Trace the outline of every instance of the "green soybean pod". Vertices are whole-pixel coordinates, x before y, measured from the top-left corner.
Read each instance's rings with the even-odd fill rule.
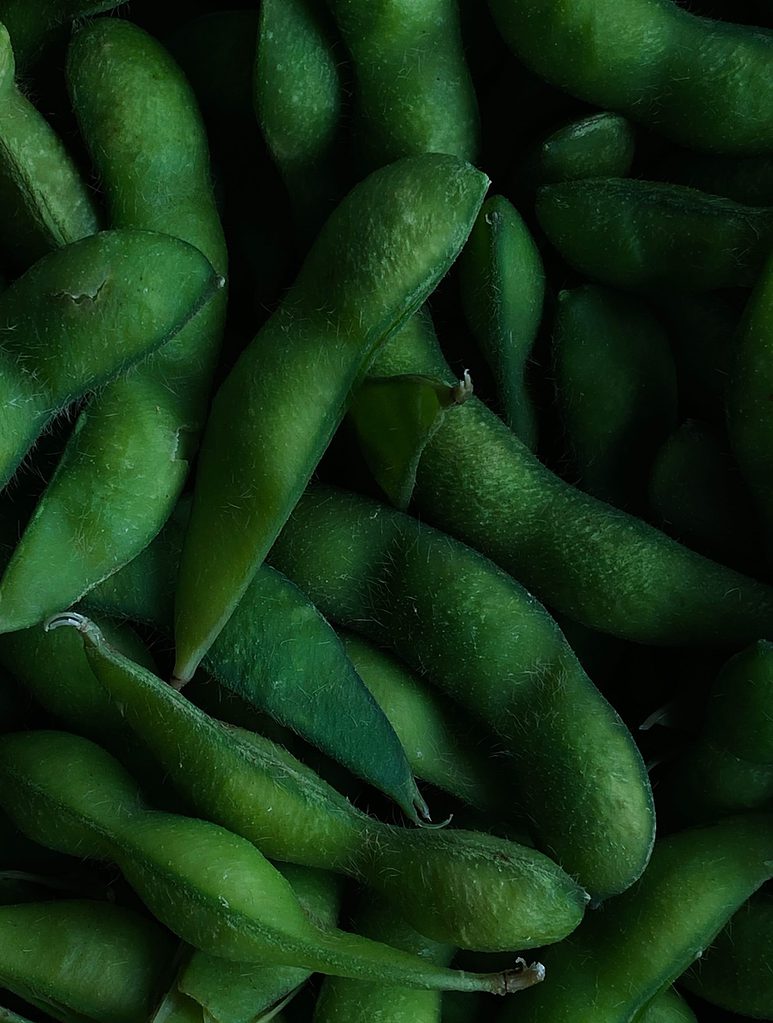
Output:
[[[560,293],[553,327],[553,356],[557,398],[579,486],[594,496],[618,507],[639,508],[645,500],[646,483],[656,452],[676,424],[678,399],[675,367],[668,341],[660,324],[643,303],[605,288],[591,285]]]
[[[773,54],[773,32],[696,17],[669,0],[627,0],[623,3],[606,2],[602,8],[595,0],[489,0],[490,9],[506,42],[521,60],[547,81],[590,103],[625,114],[693,149],[733,153],[771,152],[773,143],[773,87],[768,73]]]
[[[495,415],[474,397],[446,417],[426,446],[418,465],[414,495],[415,507],[426,520],[487,555],[551,607],[586,626],[639,643],[658,645],[699,645],[736,647],[773,634],[773,591],[766,586],[687,550],[658,530],[573,488],[544,467]],[[377,374],[424,373],[448,380],[453,378],[432,335],[414,323],[382,348],[370,370]]]
[[[736,336],[729,383],[726,398],[728,431],[734,454],[759,511],[768,556],[773,553],[773,466],[770,443],[773,436],[773,416],[771,412],[770,394],[773,387],[773,371],[770,366],[773,349],[773,256],[768,261],[748,302]]]
[[[475,169],[451,156],[427,154],[398,161],[374,173],[357,186],[330,216],[282,304],[244,352],[215,397],[200,456],[192,512],[181,561],[176,610],[177,679],[187,681],[233,611],[304,488],[343,416],[351,389],[385,339],[419,308],[454,260],[468,236],[489,180]]]
[[[89,660],[98,679],[121,706],[131,725],[196,811],[243,836],[272,858],[350,874],[390,899],[416,929],[434,939],[465,947],[503,951],[556,941],[578,926],[588,896],[547,857],[524,846],[483,834],[452,830],[413,831],[380,823],[361,813],[285,750],[259,735],[222,726],[148,671],[128,660],[105,643],[95,626],[82,616],[69,612],[52,620],[51,626],[72,625],[81,630]]]
[[[372,501],[329,488],[313,488],[302,498],[271,552],[271,562],[291,577],[331,619],[393,648],[411,665],[485,722],[505,743],[518,779],[515,800],[533,823],[537,842],[598,900],[624,890],[642,873],[655,839],[652,797],[641,756],[621,720],[588,679],[552,618],[531,595],[481,555],[418,521]]]
[[[326,978],[321,988],[314,1011],[313,1023],[372,1023],[375,1019],[381,1023],[440,1023],[442,994],[436,991],[421,991],[351,980]],[[387,902],[365,896],[355,916],[355,925],[358,932],[420,956],[428,961],[447,966],[451,961],[454,950],[449,946],[429,940],[413,930]]]
[[[204,658],[203,668],[218,684],[298,734],[394,800],[413,821],[428,815],[428,808],[415,783],[400,737],[354,668],[334,630],[294,584],[267,566],[261,566],[224,628]],[[187,509],[181,507],[154,542],[130,563],[90,592],[86,606],[108,615],[151,624],[165,631],[172,627],[173,595]]]
[[[725,439],[714,427],[689,419],[669,436],[655,457],[648,485],[648,504],[659,526],[688,546],[723,563],[751,568],[756,565],[760,543],[755,510]]]
[[[673,988],[668,988],[657,996],[634,1017],[636,1023],[697,1023],[697,1018],[690,1007],[676,992]]]
[[[632,166],[635,148],[635,136],[633,126],[627,118],[607,111],[602,111],[566,123],[542,137],[528,152],[517,172],[516,185],[524,180],[534,187],[547,184],[591,178],[609,177],[622,178],[627,176]]]
[[[517,1012],[503,1014],[502,1019],[532,1023],[628,1023],[660,991],[679,977],[703,952],[738,908],[773,874],[773,814],[739,816],[708,827],[686,830],[657,841],[648,869],[638,883],[599,912],[590,914],[574,936],[545,952],[545,963],[550,983],[518,1000]]]
[[[0,95],[2,99],[0,110],[0,199],[4,212],[0,229],[0,243],[3,259],[9,259],[15,266],[25,269],[49,251],[98,231],[97,215],[88,189],[62,142],[45,119],[14,83],[15,63],[8,30],[0,23]]]
[[[130,910],[106,902],[64,900],[0,906],[0,985],[42,1010],[67,1023],[76,1020],[90,1020],[96,1023],[144,1023],[154,1009],[172,964],[176,944],[161,927]]]
[[[209,1018],[225,1023],[252,1023],[256,1019],[276,1018],[272,1013],[291,999],[310,976],[310,971],[290,966],[251,966],[241,963],[233,963],[195,950],[177,978],[177,989],[199,1005]],[[277,867],[291,885],[305,911],[324,927],[335,927],[341,895],[341,885],[333,874],[288,864]]]
[[[25,0],[0,0],[0,20],[7,26],[18,62],[23,66],[32,61],[46,45],[56,37],[58,30],[77,18],[109,11],[121,5],[125,0],[36,0],[32,4]]]
[[[109,755],[88,740],[57,732],[28,732],[0,737],[0,770],[4,782],[0,799],[27,833],[50,847],[114,861],[154,915],[193,947],[238,962],[283,964],[424,988],[485,991],[504,995],[541,980],[537,967],[524,969],[519,961],[513,970],[487,975],[450,970],[424,962],[420,958],[354,934],[320,927],[305,913],[287,880],[249,842],[207,821],[143,809],[134,782]]]
[[[261,5],[253,89],[255,109],[263,136],[288,189],[301,235],[313,237],[342,191],[343,165],[340,152],[343,97],[341,65],[324,0],[267,0]]]
[[[417,678],[393,656],[353,633],[342,632],[346,652],[357,672],[384,711],[399,737],[415,775],[473,806],[510,814],[512,810],[501,796],[500,772],[488,758],[491,744],[483,730],[461,715],[459,709]]]
[[[773,766],[773,644],[766,641],[759,641],[729,660],[720,672],[712,688],[706,714],[705,733],[708,738],[749,761]]]
[[[505,197],[495,195],[484,203],[459,261],[459,279],[462,304],[469,327],[493,373],[505,420],[519,438],[532,449],[536,446],[537,428],[535,413],[526,383],[526,370],[542,316],[545,286],[543,265],[538,249],[522,217]]]
[[[156,535],[170,514],[183,487],[205,413],[205,406],[225,316],[225,293],[223,289],[151,363],[112,384],[83,413],[53,477],[27,527],[0,586],[0,603],[17,628],[35,623],[78,600],[91,587],[132,558]],[[105,18],[82,29],[69,47],[68,76],[74,107],[105,191],[113,227],[156,230],[182,239],[202,251],[219,273],[226,272],[225,245],[210,185],[206,137],[189,85],[164,49],[156,41],[128,22]]]
[[[712,1004],[746,1017],[767,1020],[773,1019],[773,979],[770,966],[773,961],[773,891],[764,888],[738,910],[713,943],[705,955],[683,975],[680,982],[687,990]]]
[[[100,386],[167,342],[210,300],[222,284],[201,252],[179,240],[153,232],[113,231],[90,236],[44,257],[0,295],[0,487],[7,482],[36,438],[59,411],[90,390]],[[15,629],[37,621],[37,610],[30,623],[0,596],[0,631]]]
[[[678,185],[638,180],[610,178],[584,180],[543,186],[537,196],[537,215],[544,232],[566,261],[580,272],[596,281],[627,290],[686,293],[753,286],[773,241],[773,209],[747,206]]]
[[[367,0],[326,0],[353,61],[355,112],[355,142],[366,166],[373,169],[402,157],[428,153],[445,153],[473,162],[477,154],[479,130],[477,103],[463,48],[457,0],[382,0],[374,4]]]

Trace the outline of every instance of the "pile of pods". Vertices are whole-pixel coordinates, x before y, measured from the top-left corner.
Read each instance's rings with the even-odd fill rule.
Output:
[[[632,1023],[773,1019],[773,2],[762,0],[253,0],[245,2],[0,0],[0,910],[0,1023]]]

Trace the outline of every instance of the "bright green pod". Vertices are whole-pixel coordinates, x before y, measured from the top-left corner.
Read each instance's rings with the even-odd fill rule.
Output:
[[[223,284],[202,254],[190,245],[165,235],[141,231],[112,231],[90,236],[44,257],[0,295],[0,334],[3,344],[0,366],[0,487],[8,481],[37,437],[56,414],[88,391],[98,387],[164,345],[203,307]],[[38,620],[37,607],[30,619],[23,608],[7,605],[5,594],[0,595],[0,632],[20,628]],[[36,594],[26,593],[24,598],[37,605]]]
[[[353,61],[355,114],[355,143],[366,166],[373,169],[402,157],[444,152],[474,163],[477,154],[479,130],[477,103],[463,48],[457,0],[326,0]]]
[[[145,1023],[154,1009],[171,972],[175,943],[161,927],[128,909],[107,902],[67,900],[0,906],[0,985],[56,1018],[69,1023],[77,1019],[97,1023]]]
[[[342,191],[343,163],[340,157],[343,86],[341,78],[341,56],[337,51],[324,0],[264,0],[260,9],[253,92],[256,115],[265,141],[288,190],[300,231],[306,237],[313,237]]]
[[[503,1013],[502,1019],[522,1023],[630,1023],[650,1000],[679,977],[704,951],[739,907],[773,874],[773,815],[753,815],[731,818],[710,827],[683,831],[658,841],[647,871],[635,886],[596,913],[589,914],[574,936],[544,953],[549,983],[519,999],[516,1011]]]
[[[223,289],[150,364],[111,384],[82,414],[56,471],[27,527],[0,586],[0,605],[15,628],[31,625],[77,601],[90,588],[132,558],[154,538],[170,514],[183,487],[205,413],[206,401],[224,322],[226,297]],[[211,188],[206,136],[190,86],[162,46],[129,22],[105,18],[82,29],[69,47],[68,75],[73,104],[105,192],[111,226],[159,231],[182,239],[202,251],[219,274],[225,274],[227,254]]]
[[[32,3],[27,0],[0,0],[0,20],[7,26],[18,62],[25,65],[35,58],[44,47],[58,35],[58,30],[78,18],[111,10],[121,5],[124,0],[36,0]]]
[[[732,918],[713,943],[708,952],[681,978],[681,985],[711,1004],[746,1017],[767,1020],[773,1019],[773,977],[770,972],[773,961],[773,891],[764,889],[749,900]]]
[[[526,65],[547,81],[596,106],[621,112],[688,147],[716,152],[749,153],[773,151],[773,90],[769,70],[773,55],[773,32],[696,17],[671,0],[607,0],[601,5],[595,0],[489,0],[489,7],[506,42]]]
[[[415,776],[476,807],[494,810],[501,816],[513,812],[502,797],[502,769],[489,760],[491,743],[482,729],[461,714],[459,708],[417,678],[393,656],[353,633],[343,632],[342,637],[348,657],[396,731]]]
[[[654,815],[648,779],[639,753],[624,724],[587,677],[553,619],[528,592],[481,555],[416,520],[375,502],[328,488],[314,488],[303,497],[272,550],[270,561],[297,583],[329,618],[395,650],[406,662],[484,722],[505,742],[518,781],[513,801],[532,821],[538,843],[597,900],[624,890],[644,871],[654,840]]]
[[[0,800],[26,833],[52,848],[115,862],[153,914],[182,939],[205,952],[238,962],[300,966],[313,970],[431,989],[474,990],[505,994],[536,982],[535,973],[518,965],[511,971],[485,975],[439,968],[414,956],[354,934],[320,927],[305,913],[289,883],[251,843],[207,821],[143,809],[132,780],[112,757],[90,741],[60,732],[26,732],[0,737],[0,773],[3,783]]]
[[[418,790],[399,736],[349,660],[339,637],[304,594],[281,574],[264,565],[259,569],[233,614],[201,663],[205,671],[223,687],[299,735],[394,800],[413,822],[428,815],[428,808]],[[186,511],[181,507],[151,546],[88,594],[86,606],[103,614],[148,623],[166,631],[171,629],[175,585]],[[352,718],[358,722],[356,730],[351,727]]]
[[[493,373],[505,420],[519,438],[532,450],[536,446],[537,428],[535,413],[526,380],[527,367],[542,317],[545,286],[543,265],[538,249],[522,217],[507,199],[495,195],[484,203],[459,261],[459,281],[462,304],[469,327]]]
[[[614,113],[604,111],[565,123],[542,138],[527,155],[517,173],[516,186],[524,179],[531,187],[588,178],[626,177],[631,169],[635,148],[635,136],[633,126],[626,118]]]
[[[696,554],[640,520],[617,510],[565,483],[540,463],[501,421],[474,396],[445,418],[426,446],[417,469],[414,505],[423,518],[490,557],[547,605],[588,627],[640,643],[656,645],[738,647],[764,637],[773,637],[773,589]],[[421,373],[454,380],[432,335],[414,321],[410,328],[392,338],[375,359],[370,371],[377,374]]]
[[[537,215],[544,232],[566,261],[586,276],[613,287],[644,292],[687,293],[754,285],[773,241],[773,209],[750,207],[678,185],[632,179],[587,179],[542,187],[537,196]]]
[[[74,625],[82,631],[91,669],[125,714],[128,722],[196,811],[250,840],[270,858],[350,874],[388,898],[420,933],[458,946],[506,951],[556,941],[578,926],[588,897],[551,860],[534,850],[483,834],[451,830],[413,831],[376,822],[358,810],[288,752],[261,736],[222,725],[165,683],[106,644],[96,627],[81,615],[69,613],[52,620],[52,625]]]
[[[559,294],[553,330],[553,358],[557,398],[578,483],[583,490],[618,507],[639,508],[643,504],[648,476],[657,450],[676,425],[678,397],[675,367],[669,344],[661,325],[642,302],[597,286],[589,285]]]
[[[634,1017],[636,1023],[697,1023],[697,1018],[690,1007],[676,992],[673,988],[668,988],[657,996]]]
[[[345,413],[350,391],[384,341],[422,304],[456,258],[470,231],[488,183],[486,176],[452,156],[429,154],[402,160],[376,171],[356,187],[331,215],[308,255],[296,281],[276,311],[242,355],[215,397],[199,460],[193,506],[180,568],[176,613],[177,679],[187,681],[235,608],[306,485]]]
[[[325,978],[316,1001],[313,1023],[384,1023],[441,1023],[442,993],[435,991],[421,991],[341,978]],[[427,939],[411,928],[389,904],[366,896],[355,915],[354,920],[357,932],[420,956],[428,961],[442,965],[449,965],[454,951],[452,947]]]
[[[759,511],[768,555],[773,556],[773,417],[770,398],[773,385],[773,256],[768,261],[747,304],[736,337],[726,398],[728,434],[734,454]]]
[[[257,1019],[275,1019],[275,1011],[290,1000],[311,975],[310,971],[295,967],[269,966],[249,967],[242,963],[233,963],[195,950],[177,978],[177,988],[198,1004],[211,1019],[223,1023],[253,1023]],[[290,883],[304,910],[325,928],[335,927],[342,891],[338,879],[332,874],[287,864],[277,867]]]
[[[0,171],[0,201],[4,212],[0,229],[1,256],[23,270],[51,250],[85,237],[98,231],[97,215],[88,189],[62,142],[45,119],[14,84],[15,64],[8,29],[0,24]]]
[[[681,425],[663,444],[654,461],[648,485],[648,503],[658,525],[671,535],[692,548],[725,564],[756,568],[760,544],[758,524],[752,502],[725,440],[715,428],[690,419]]]

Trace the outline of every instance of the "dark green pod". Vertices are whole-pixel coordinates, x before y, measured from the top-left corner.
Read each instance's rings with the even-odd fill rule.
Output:
[[[650,1000],[677,978],[702,954],[732,915],[773,872],[773,815],[735,817],[710,827],[684,831],[658,841],[647,871],[633,888],[588,917],[576,934],[544,954],[549,983],[521,997],[514,1011],[503,1013],[503,1019],[521,1023],[629,1023]]]
[[[633,126],[624,116],[604,111],[565,123],[545,136],[533,146],[518,169],[515,183],[517,187],[527,184],[532,188],[547,184],[590,178],[626,177],[631,169],[635,147],[635,136]]]
[[[686,989],[712,1004],[746,1017],[767,1020],[773,1018],[773,980],[770,967],[773,962],[773,892],[764,888],[738,910],[703,957],[683,975],[681,983]]]
[[[553,330],[553,355],[557,397],[579,486],[589,493],[616,506],[637,509],[644,503],[646,484],[656,452],[677,422],[677,391],[675,367],[668,341],[661,326],[643,303],[609,290],[591,285],[560,293]]]
[[[537,426],[532,400],[528,392],[526,374],[531,352],[541,320],[545,287],[543,266],[539,251],[525,223],[514,207],[503,196],[494,196],[484,203],[459,261],[459,280],[462,304],[468,324],[476,341],[493,372],[505,420],[519,438],[532,449],[536,446]]]
[[[0,5],[0,20],[7,26],[19,63],[26,65],[34,59],[46,45],[57,37],[59,29],[78,18],[103,12],[121,6],[123,0],[36,0],[32,3],[27,0],[1,0]]]
[[[690,1007],[676,992],[673,988],[668,988],[657,996],[634,1017],[634,1023],[697,1023],[697,1018]]]
[[[609,285],[635,291],[676,293],[709,291],[720,288],[751,287],[757,278],[773,241],[773,209],[747,206],[681,186],[630,179],[611,178],[579,181],[543,186],[537,197],[537,213],[542,229],[567,262],[588,277]]]

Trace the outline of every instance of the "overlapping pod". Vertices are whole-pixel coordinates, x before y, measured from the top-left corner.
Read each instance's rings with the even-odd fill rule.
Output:
[[[505,41],[526,64],[549,82],[595,105],[623,113],[692,148],[731,153],[770,152],[773,148],[773,86],[769,72],[773,54],[773,32],[697,17],[670,0],[607,0],[602,5],[593,0],[488,0],[492,12]]]
[[[773,242],[773,209],[761,207],[750,207],[678,185],[632,179],[601,178],[546,185],[537,194],[537,215],[544,232],[566,261],[588,277],[608,285],[629,290],[660,293],[687,293],[753,285]]]
[[[515,184],[520,185],[522,177],[533,188],[546,184],[589,178],[608,177],[625,177],[630,171],[634,156],[635,138],[633,125],[623,116],[604,111],[565,123],[540,139],[527,154],[519,169]]]
[[[550,983],[520,999],[515,1013],[503,1012],[502,1022],[535,1023],[630,1023],[649,1001],[684,972],[712,942],[719,931],[751,894],[773,874],[773,814],[736,817],[709,827],[684,831],[659,840],[647,870],[637,885],[598,912],[589,915],[574,936],[544,954]]]
[[[664,330],[644,304],[632,298],[598,286],[589,285],[560,293],[553,329],[553,359],[558,402],[575,471],[582,489],[616,506],[639,510],[645,502],[646,482],[657,450],[676,424],[678,400],[675,366]]]
[[[3,259],[24,270],[49,251],[98,231],[97,215],[88,189],[62,142],[44,118],[14,83],[15,67],[14,56],[7,28],[0,23],[0,200],[4,212],[0,229],[0,245]]]
[[[144,1023],[154,1009],[171,977],[176,943],[162,927],[130,910],[107,902],[63,900],[0,906],[0,984],[39,1009],[65,1021],[88,1020],[98,1023]]]
[[[146,810],[133,781],[116,761],[92,742],[62,732],[21,732],[0,737],[0,774],[3,780],[1,802],[28,835],[51,848],[115,862],[155,916],[192,946],[237,962],[281,964],[429,989],[479,990],[503,995],[541,980],[537,971],[519,966],[500,974],[470,974],[435,966],[411,955],[350,933],[319,927],[304,911],[289,883],[251,843],[207,821]]]
[[[475,93],[466,62],[460,29],[458,0],[393,0],[388,6],[371,4],[370,0],[326,0],[352,58],[356,112],[356,145],[366,166],[375,168],[404,156],[442,152],[473,162],[477,154],[479,127]]]
[[[439,1023],[441,1017],[442,993],[432,991],[420,991],[359,981],[327,978],[323,983],[316,1002],[313,1023],[370,1023],[377,1019],[381,1023]],[[354,918],[358,932],[418,955],[431,962],[446,965],[450,964],[454,951],[452,947],[431,941],[415,932],[387,903],[365,896]]]
[[[536,446],[537,424],[526,380],[527,366],[541,321],[545,287],[543,266],[539,251],[523,219],[509,201],[502,196],[495,196],[485,201],[458,264],[462,305],[471,331],[494,375],[504,419],[522,441],[532,449]]]
[[[455,157],[430,154],[401,160],[373,173],[355,188],[330,217],[313,246],[296,281],[277,310],[241,356],[215,398],[201,450],[193,506],[181,562],[176,611],[177,677],[186,682],[228,619],[308,481],[345,412],[349,393],[381,344],[413,314],[449,268],[467,238],[489,180],[484,175]]]
[[[552,618],[530,594],[480,554],[410,517],[369,500],[325,487],[305,493],[272,550],[271,562],[290,576],[330,618],[394,649],[414,668],[484,721],[507,745],[518,778],[514,800],[532,821],[538,842],[597,899],[625,890],[643,872],[655,838],[652,795],[640,755],[624,724],[588,679]]]
[[[418,465],[414,495],[415,507],[423,518],[487,555],[549,606],[587,626],[640,643],[662,645],[739,646],[773,634],[773,589],[696,554],[640,520],[614,509],[562,481],[538,461],[493,413],[474,397],[445,417],[425,448]],[[453,379],[433,336],[414,321],[410,329],[394,337],[375,358],[370,371],[380,375],[419,373]]]
[[[106,645],[98,630],[80,615],[68,614],[52,620],[52,625],[74,625],[82,630],[87,654],[94,673],[121,708],[131,726],[196,810],[248,839],[271,858],[348,873],[387,897],[416,929],[434,939],[467,948],[499,950],[521,949],[556,941],[577,927],[588,897],[561,869],[540,852],[484,834],[452,830],[411,830],[382,824],[363,814],[285,750],[263,737],[219,724],[151,673]]]
[[[152,362],[110,385],[82,414],[57,469],[26,530],[0,584],[0,609],[14,629],[32,625],[79,599],[90,588],[139,553],[161,529],[182,490],[201,427],[225,315],[225,293],[223,289]],[[73,38],[68,57],[68,79],[74,107],[106,197],[112,227],[152,230],[178,237],[203,252],[219,274],[225,274],[227,257],[210,181],[206,136],[190,86],[162,46],[136,26],[118,19],[103,19],[87,25]],[[171,273],[162,281],[173,294],[179,285]]]
[[[199,250],[167,235],[142,231],[109,231],[88,237],[44,257],[0,295],[0,487],[7,482],[36,438],[56,414],[85,393],[105,383],[166,343],[214,296],[223,283]],[[0,631],[22,627],[19,612],[0,596]],[[24,599],[35,600],[37,595],[29,592]]]

